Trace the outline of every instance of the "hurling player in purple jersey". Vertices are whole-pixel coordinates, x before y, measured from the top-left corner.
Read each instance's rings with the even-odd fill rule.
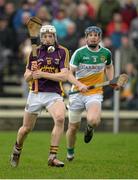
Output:
[[[46,108],[52,117],[54,121],[54,125],[51,136],[51,141],[48,160],[48,165],[58,167],[63,167],[64,163],[57,159],[57,153],[61,137],[63,133],[64,128],[65,110],[65,105],[63,101],[63,96],[62,98],[63,93],[62,82],[67,80],[68,72],[69,57],[69,53],[67,49],[63,47],[58,44],[56,34],[56,30],[54,26],[48,25],[43,25],[40,30],[40,38],[41,44],[37,50],[37,58],[38,70],[34,71],[31,70],[31,66],[34,59],[31,54],[28,62],[24,76],[25,80],[29,83],[30,91],[28,97],[27,102],[24,113],[23,124],[18,131],[16,142],[13,148],[10,164],[14,167],[18,166],[19,160],[21,153],[24,141],[27,135],[33,128],[37,119],[39,113],[41,112],[42,108]],[[34,80],[38,79],[38,93],[34,93],[35,86]]]

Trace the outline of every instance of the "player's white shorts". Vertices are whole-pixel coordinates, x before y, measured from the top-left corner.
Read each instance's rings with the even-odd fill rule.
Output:
[[[40,114],[43,108],[46,107],[44,108],[48,108],[52,105],[57,101],[63,101],[63,97],[56,93],[46,92],[39,92],[36,94],[32,92],[29,92],[29,93],[25,109],[25,111],[35,114]]]
[[[98,103],[100,108],[101,108],[101,103],[103,100],[103,95],[99,94],[97,94],[86,96],[79,94],[73,94],[75,95],[70,95],[69,100],[69,112],[68,110],[69,122],[72,123],[77,123],[81,121],[81,115],[84,109],[86,109],[87,110],[91,104],[96,103]]]
[[[90,104],[92,104],[94,102],[98,102],[100,105],[103,100],[103,95],[101,94],[94,94],[86,96],[85,94],[85,96],[79,93],[76,94],[72,95],[69,96],[69,110],[74,111],[83,111],[85,109],[87,110]]]

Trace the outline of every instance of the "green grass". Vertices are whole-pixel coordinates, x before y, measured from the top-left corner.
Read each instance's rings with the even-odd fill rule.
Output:
[[[59,158],[65,162],[65,167],[63,168],[47,167],[47,161],[50,139],[50,134],[46,132],[32,132],[29,136],[25,142],[19,166],[18,168],[12,168],[9,163],[9,159],[13,144],[15,142],[16,134],[15,132],[1,132],[0,135],[0,179],[81,179],[102,179],[104,178],[109,179],[113,178],[118,179],[138,179],[138,133],[121,133],[117,135],[110,133],[95,133],[93,141],[87,145],[83,141],[83,134],[79,132],[76,147],[76,154],[75,158],[73,162],[67,162],[66,157],[66,149],[65,134],[62,139],[59,151]]]

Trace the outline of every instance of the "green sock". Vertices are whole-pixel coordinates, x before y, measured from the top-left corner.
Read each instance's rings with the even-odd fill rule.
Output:
[[[70,155],[74,154],[74,148],[67,148],[67,149],[68,154],[72,154]]]

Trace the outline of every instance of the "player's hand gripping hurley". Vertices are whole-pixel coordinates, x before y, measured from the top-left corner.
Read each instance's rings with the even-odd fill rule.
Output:
[[[87,90],[88,89],[89,90],[90,89],[94,89],[99,87],[103,87],[109,85],[114,88],[118,87],[122,87],[127,83],[128,79],[128,75],[126,74],[122,74],[118,76],[109,81],[106,81],[102,83],[88,86]],[[76,91],[69,91],[68,95],[69,93],[69,95],[78,93],[81,91],[78,90]]]
[[[37,64],[37,39],[39,35],[40,29],[42,25],[42,23],[40,19],[36,17],[31,17],[26,24],[28,29],[31,40],[32,48],[32,55],[34,60],[32,61],[32,65],[31,69],[32,71],[36,71],[38,67]],[[34,83],[35,83],[34,93],[38,93],[38,81],[36,78]]]

